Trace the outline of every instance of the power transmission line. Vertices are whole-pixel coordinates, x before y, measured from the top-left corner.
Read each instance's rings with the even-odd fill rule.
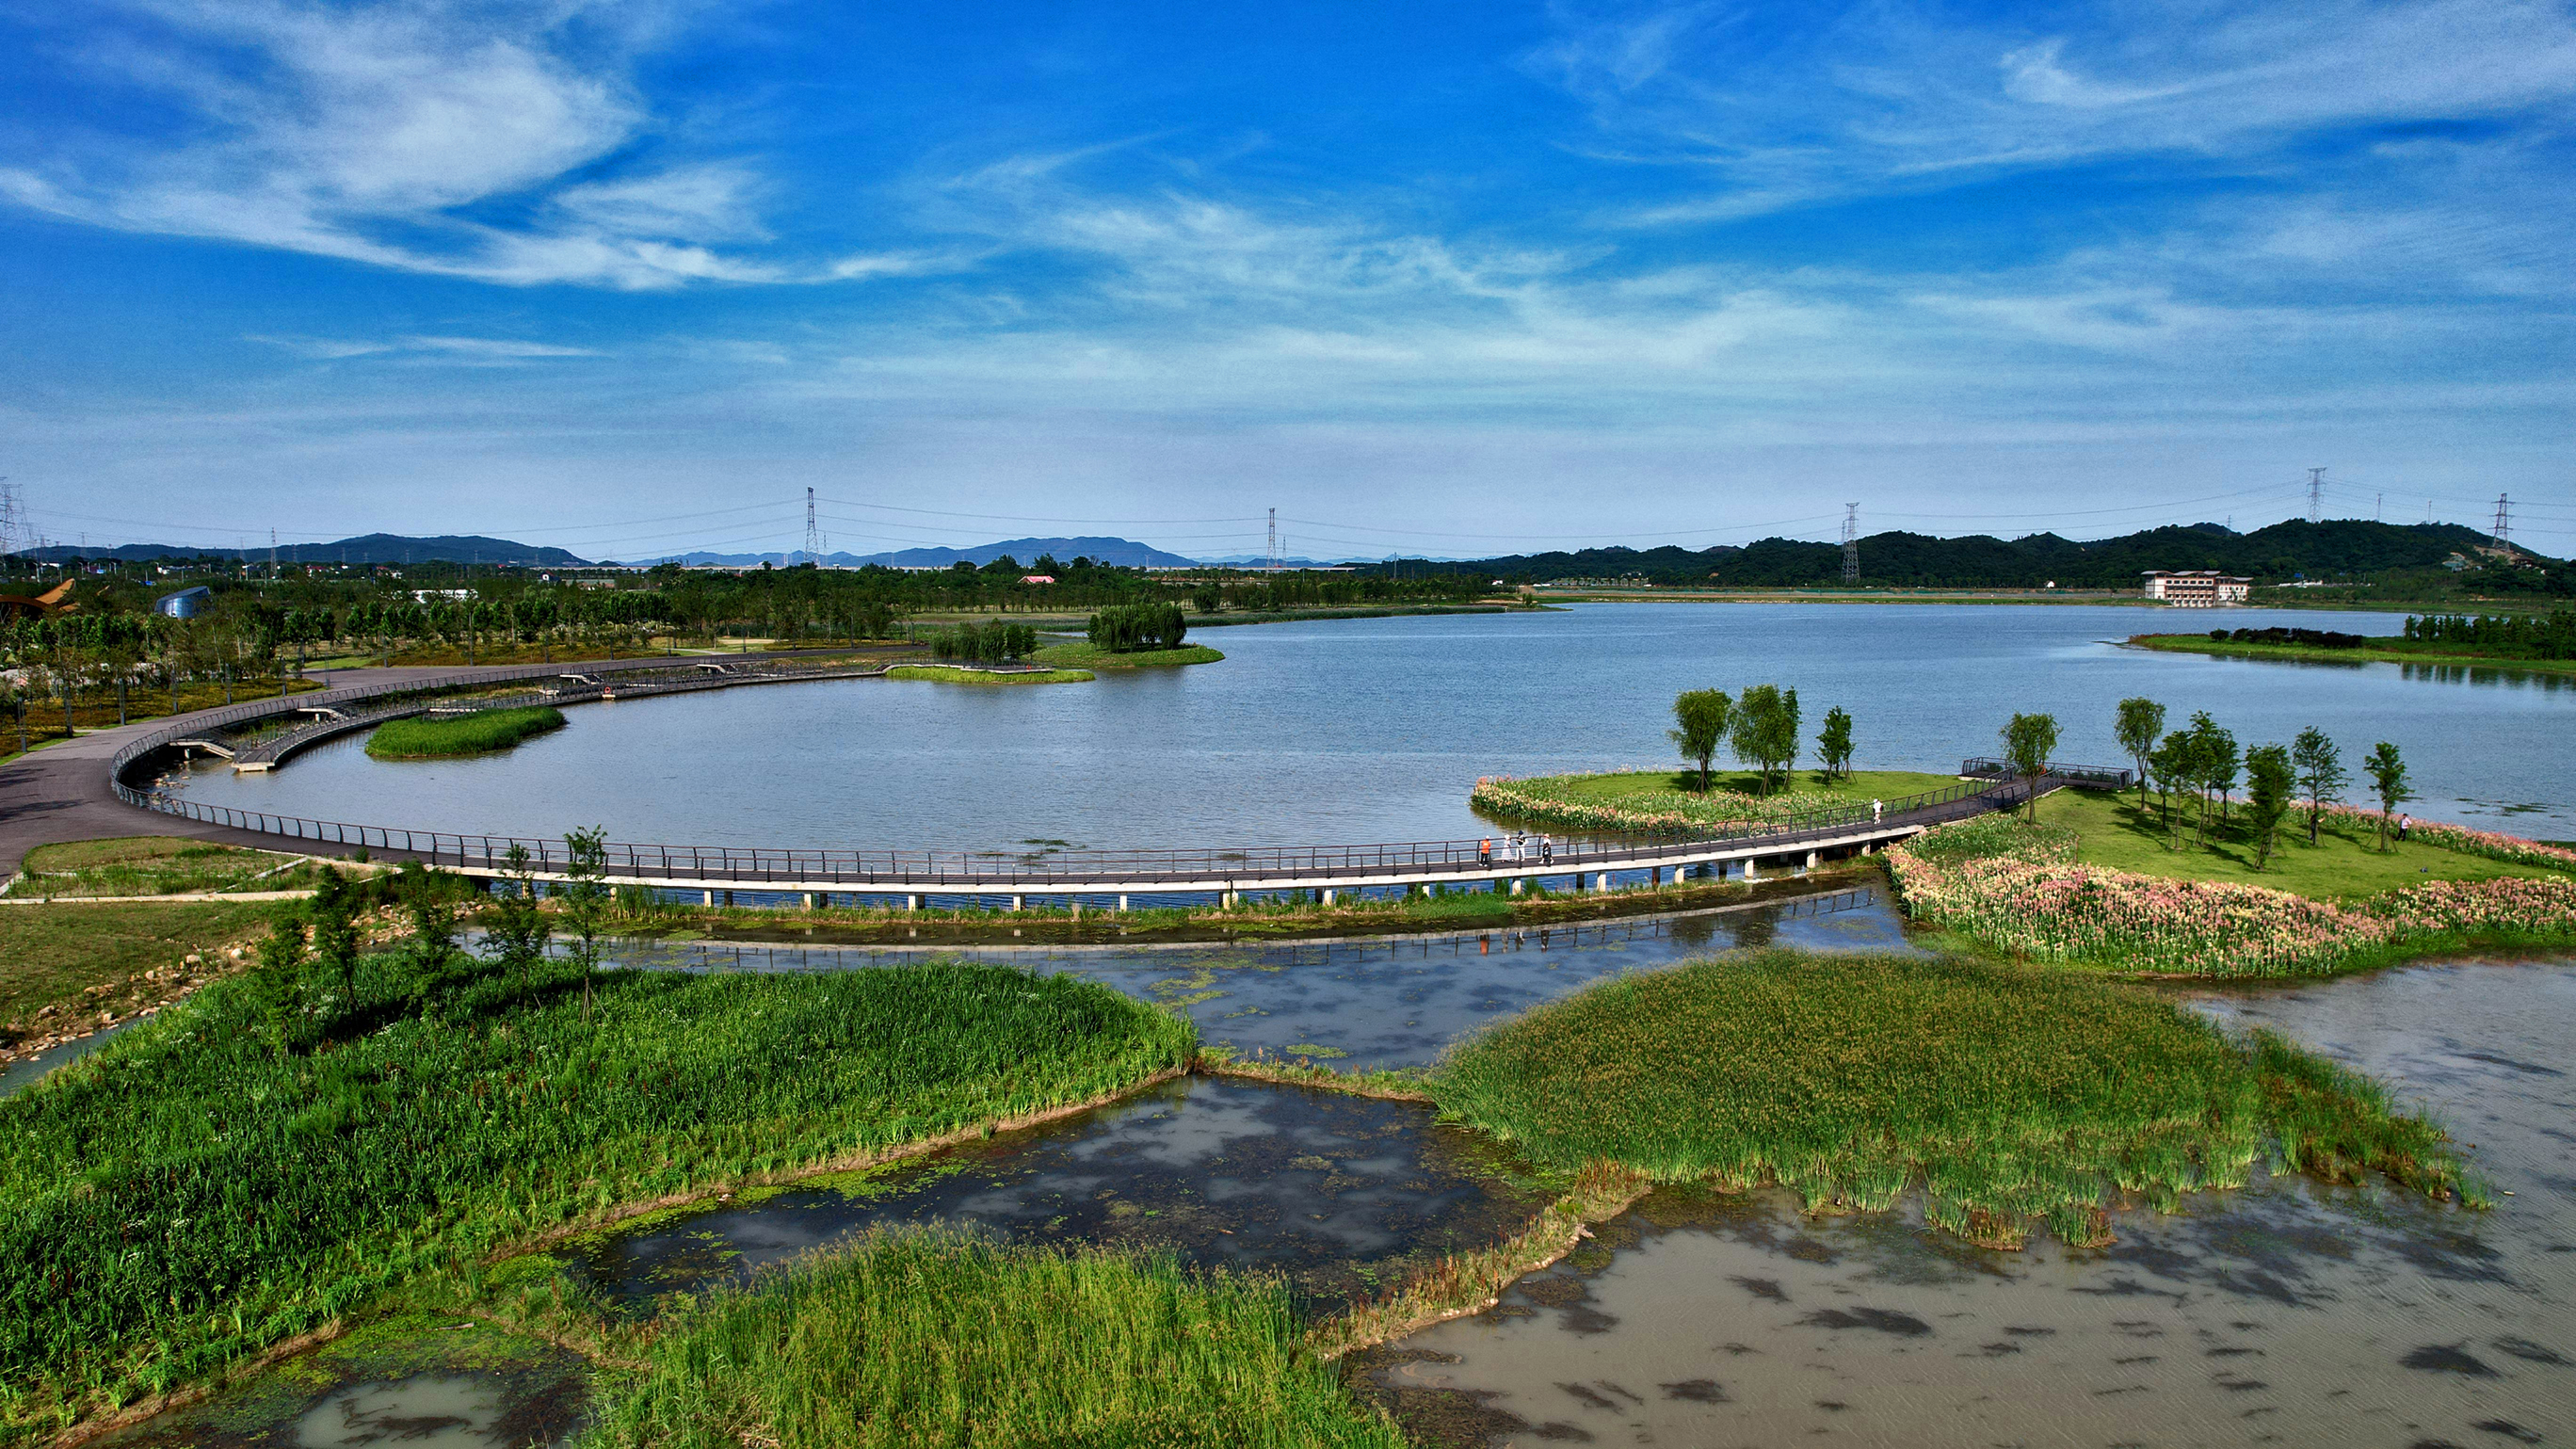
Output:
[[[1275,572],[1281,568],[1281,560],[1276,509],[1273,507],[1268,510],[1268,526],[1266,548],[1266,565],[1269,570]]]
[[[2308,470],[2310,475],[2308,489],[2309,500],[2308,521],[2313,525],[2321,522],[2321,499],[2324,474],[2327,470],[2322,467],[2313,467]]]
[[[2509,553],[2509,494],[2500,494],[2497,500],[2493,530],[2493,547],[2500,552]]]
[[[814,488],[808,487],[806,492],[804,551],[808,561],[819,569],[823,555],[823,539],[817,518]]]
[[[1857,502],[1848,502],[1846,506],[1846,515],[1842,525],[1841,539],[1843,583],[1847,586],[1856,586],[1859,580],[1859,558],[1857,542]]]

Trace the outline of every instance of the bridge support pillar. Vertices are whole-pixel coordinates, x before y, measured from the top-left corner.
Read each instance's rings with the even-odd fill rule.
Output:
[[[902,909],[908,912],[918,911],[923,908],[924,896],[918,893],[907,893],[902,898]]]
[[[702,902],[704,906],[712,908],[717,904],[715,890],[704,890],[702,894]]]
[[[1604,871],[1596,875],[1594,888],[1598,891],[1607,893],[1612,888],[1610,872]]]
[[[1821,852],[1817,850],[1811,850],[1807,853],[1806,862],[1806,869],[1812,871],[1818,867],[1821,861]]]
[[[1116,899],[1116,911],[1123,914],[1129,910],[1129,897],[1125,894],[1119,894]]]
[[[809,911],[817,910],[817,894],[812,892],[802,893],[801,900],[802,909]]]
[[[1525,884],[1523,880],[1516,878],[1509,882],[1509,894],[1515,896],[1523,895]]]
[[[1010,902],[1009,909],[1014,912],[1022,911],[1025,906],[1025,896],[1018,894],[1014,894],[1009,897]]]
[[[1749,856],[1743,863],[1743,880],[1750,884],[1759,880],[1755,860]]]
[[[1330,907],[1334,905],[1338,894],[1334,888],[1326,887],[1320,891],[1320,901],[1323,906]]]

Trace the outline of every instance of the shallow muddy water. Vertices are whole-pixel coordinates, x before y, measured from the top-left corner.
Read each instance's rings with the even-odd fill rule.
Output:
[[[425,1449],[511,1449],[567,1443],[579,1429],[590,1400],[587,1364],[566,1351],[468,1323],[435,1323],[392,1334],[368,1331],[278,1364],[198,1404],[166,1413],[100,1441],[119,1449],[340,1449],[397,1444]]]
[[[1656,968],[1719,950],[1774,945],[1809,950],[1910,952],[1898,913],[1883,886],[1872,885],[1805,900],[1575,925],[1272,944],[1111,947],[838,947],[714,942],[617,942],[609,952],[616,964],[691,970],[849,970],[947,956],[1006,962],[1045,972],[1079,975],[1188,1012],[1206,1043],[1250,1056],[1307,1057],[1348,1071],[1428,1065],[1458,1036],[1625,970]]]
[[[580,1279],[609,1300],[640,1312],[665,1293],[698,1291],[874,1226],[937,1222],[980,1227],[1019,1241],[1106,1244],[1174,1252],[1186,1263],[1281,1273],[1309,1309],[1330,1309],[1401,1277],[1416,1263],[1465,1247],[1483,1246],[1523,1226],[1548,1195],[1515,1187],[1495,1175],[1508,1160],[1469,1133],[1433,1125],[1427,1106],[1243,1081],[1185,1077],[1098,1110],[870,1174],[811,1181],[754,1200],[720,1204],[578,1239],[560,1251]]]
[[[2331,1188],[2294,1178],[2188,1200],[2183,1213],[2115,1215],[2116,1245],[2085,1253],[2042,1241],[2019,1255],[1973,1249],[1896,1215],[1808,1220],[1785,1195],[1655,1194],[1562,1265],[1518,1284],[1495,1310],[1411,1335],[1358,1368],[1417,1427],[1446,1443],[1786,1444],[2562,1444],[2576,1437],[2576,1068],[2576,964],[2436,964],[2290,990],[2203,998],[2195,1004],[2225,1022],[2268,1026],[2389,1082],[2405,1102],[2443,1119],[2505,1196],[2486,1214],[2445,1207],[2379,1188]]]

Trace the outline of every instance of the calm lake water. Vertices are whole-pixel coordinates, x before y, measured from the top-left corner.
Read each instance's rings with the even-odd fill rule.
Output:
[[[777,846],[991,848],[1035,840],[1101,847],[1447,839],[1486,833],[1465,802],[1477,776],[1668,765],[1668,704],[1684,688],[1776,682],[1799,689],[1812,733],[1829,705],[1852,711],[1862,767],[1953,771],[1962,757],[1992,753],[2009,713],[2044,708],[2065,725],[2064,759],[2119,764],[2111,732],[2116,700],[2141,693],[2167,703],[2173,725],[2206,708],[2249,744],[2324,726],[2353,758],[2385,738],[2407,751],[2428,816],[2474,820],[2554,839],[2576,836],[2576,682],[2548,676],[2461,676],[2392,665],[2302,666],[2151,654],[2105,643],[2142,631],[2207,627],[2212,616],[2105,607],[1591,605],[1551,613],[1330,621],[1203,630],[1230,657],[1212,666],[1105,674],[1094,684],[993,689],[872,680],[747,689],[578,707],[568,728],[487,760],[399,764],[368,761],[357,737],[307,753],[270,776],[204,770],[187,785],[192,798],[287,814],[447,831],[548,836],[591,823],[626,841]],[[2386,632],[2395,616],[2239,611],[2223,622]]]

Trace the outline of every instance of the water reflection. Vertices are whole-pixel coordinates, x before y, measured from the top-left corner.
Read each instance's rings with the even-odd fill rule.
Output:
[[[1495,1177],[1507,1158],[1471,1134],[1434,1125],[1427,1106],[1244,1081],[1184,1078],[1076,1117],[957,1148],[871,1176],[820,1180],[744,1203],[717,1205],[637,1229],[596,1234],[571,1246],[575,1273],[612,1301],[640,1310],[665,1293],[701,1290],[871,1226],[936,1222],[978,1225],[1020,1240],[1110,1244],[1177,1253],[1187,1263],[1281,1273],[1310,1310],[1340,1306],[1442,1254],[1488,1244],[1523,1225],[1544,1199]]]
[[[342,1340],[302,1354],[220,1390],[212,1398],[159,1415],[101,1440],[119,1449],[351,1449],[357,1446],[399,1444],[441,1449],[507,1449],[568,1443],[581,1427],[591,1402],[588,1366],[568,1351],[467,1323],[432,1321],[392,1333],[370,1326],[360,1348]]]
[[[1368,1376],[1446,1442],[1528,1444],[1580,1434],[1635,1443],[1776,1442],[1822,1433],[1888,1443],[2558,1442],[2576,1431],[2576,1179],[2566,1168],[2576,1105],[2564,1049],[2576,1028],[2576,965],[2431,965],[2282,992],[2202,998],[2201,1008],[2230,1023],[2262,1023],[2376,1075],[2446,1120],[2508,1197],[2494,1213],[2470,1213],[2371,1188],[2326,1188],[2298,1178],[2189,1200],[2182,1214],[2122,1214],[2112,1249],[2073,1253],[2043,1241],[2018,1256],[1972,1249],[1899,1216],[1808,1220],[1785,1197],[1660,1193],[1600,1232],[1594,1248],[1516,1288],[1495,1311],[1416,1334],[1370,1364]]]

